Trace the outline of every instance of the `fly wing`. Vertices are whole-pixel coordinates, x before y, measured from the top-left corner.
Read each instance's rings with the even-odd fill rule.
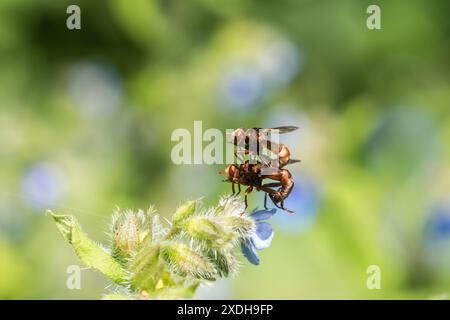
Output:
[[[287,163],[285,164],[287,165],[301,162],[301,160],[295,159],[289,159]]]
[[[300,128],[296,126],[278,126],[280,127],[266,128],[252,128],[255,130],[266,133],[271,131],[272,130],[278,130],[280,134],[288,133],[296,130]]]
[[[277,159],[273,159],[266,155],[260,154],[262,155],[258,155],[259,159],[258,163],[259,162],[260,162],[262,167],[271,167],[271,161],[275,160]],[[289,159],[287,163],[283,166],[301,162],[301,160],[295,159]]]
[[[300,128],[296,126],[280,126],[278,127],[271,128],[268,130],[279,130],[279,133],[283,134],[284,133],[288,133],[296,130]]]

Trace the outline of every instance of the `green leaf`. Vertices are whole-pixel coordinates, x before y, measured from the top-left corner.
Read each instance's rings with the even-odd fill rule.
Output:
[[[57,215],[52,212],[49,212],[55,222],[57,227],[66,240],[71,244],[75,251],[75,252],[82,262],[89,267],[95,268],[107,276],[116,283],[123,284],[126,282],[127,273],[115,259],[100,246],[88,237],[88,235],[82,231],[75,217],[68,215]]]

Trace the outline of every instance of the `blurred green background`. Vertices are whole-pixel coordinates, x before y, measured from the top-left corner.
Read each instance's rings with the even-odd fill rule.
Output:
[[[271,247],[261,253],[262,264],[256,268],[245,261],[238,276],[199,290],[198,298],[359,299],[449,298],[450,282],[450,1],[391,1],[234,0],[165,0],[58,1],[2,0],[0,10],[0,299],[99,299],[109,282],[93,270],[82,270],[82,290],[66,289],[67,266],[81,264],[69,246],[63,241],[45,210],[75,215],[93,238],[104,242],[110,216],[115,207],[146,208],[153,203],[161,214],[171,215],[180,202],[202,196],[206,206],[215,204],[230,188],[216,172],[224,166],[192,165],[175,166],[171,161],[171,133],[175,128],[193,129],[193,120],[203,120],[203,128],[231,128],[261,126],[296,125],[301,129],[282,138],[301,163],[291,167],[297,185],[286,205],[298,213],[291,217],[280,211],[272,222],[276,234]],[[71,31],[66,28],[66,7],[71,4],[80,5],[82,30]],[[367,8],[371,3],[380,5],[382,30],[367,30]],[[381,290],[367,290],[367,269],[371,264],[381,267]],[[262,195],[251,194],[251,208],[262,204]]]

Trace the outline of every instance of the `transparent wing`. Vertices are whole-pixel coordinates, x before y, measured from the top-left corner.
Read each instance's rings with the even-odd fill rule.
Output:
[[[280,127],[269,128],[269,130],[275,130],[273,129],[279,130],[279,133],[288,133],[296,130],[300,128],[296,126],[278,126]]]
[[[264,132],[268,132],[272,130],[278,130],[280,134],[288,133],[296,130],[300,128],[296,126],[278,126],[280,127],[266,128],[253,128],[253,129]]]

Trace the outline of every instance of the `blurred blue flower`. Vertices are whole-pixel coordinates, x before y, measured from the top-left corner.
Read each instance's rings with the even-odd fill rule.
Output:
[[[286,85],[293,80],[293,79],[301,70],[303,66],[303,60],[298,50],[294,44],[287,40],[279,40],[270,44],[263,52],[258,62],[260,68],[269,81],[276,85]]]
[[[265,88],[266,86],[262,74],[255,67],[248,65],[244,66],[240,66],[234,67],[227,72],[225,74],[222,80],[221,91],[223,97],[227,103],[234,107],[251,107],[263,100]]]
[[[261,250],[265,249],[269,247],[272,241],[273,235],[273,231],[271,225],[267,222],[263,221],[268,219],[276,213],[276,209],[270,209],[268,210],[263,210],[255,211],[248,216],[255,221],[255,232],[248,238],[241,242],[241,247],[243,254],[249,262],[255,265],[259,265],[260,261],[259,257],[256,250]]]
[[[25,197],[26,204],[33,209],[42,210],[60,201],[63,195],[64,186],[60,171],[57,167],[46,163],[41,163],[31,166],[25,173],[22,182],[21,190]]]
[[[444,274],[449,274],[450,270],[450,202],[446,201],[439,203],[432,209],[425,225],[425,247],[427,256],[431,264],[435,269],[436,272]]]
[[[429,243],[444,240],[450,237],[450,203],[441,203],[434,208],[430,217],[426,225],[426,236]]]
[[[102,64],[91,62],[83,62],[75,65],[71,71],[69,78],[69,94],[72,100],[81,113],[90,118],[96,119],[100,117],[111,115],[116,111],[121,103],[123,98],[121,78],[111,67]]]

